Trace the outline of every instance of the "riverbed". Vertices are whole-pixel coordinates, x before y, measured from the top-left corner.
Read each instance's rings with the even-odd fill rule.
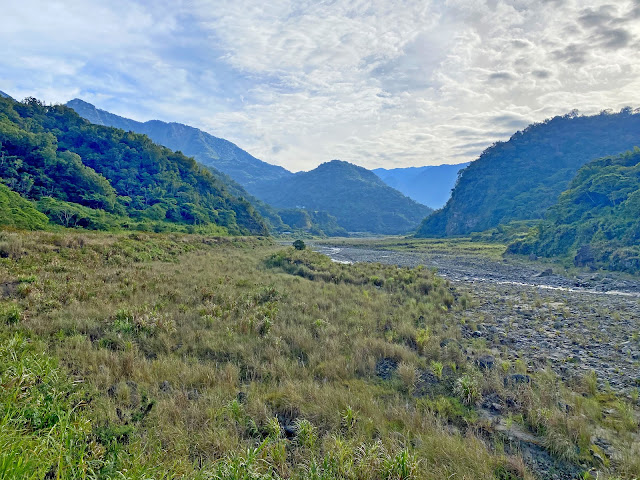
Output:
[[[412,267],[423,265],[450,281],[460,291],[466,293],[472,298],[472,305],[464,311],[456,314],[465,336],[484,340],[489,350],[501,351],[514,360],[525,361],[531,370],[549,366],[565,379],[582,376],[590,372],[595,372],[601,387],[627,393],[640,386],[640,281],[621,275],[603,272],[588,272],[570,277],[512,258],[494,260],[485,256],[396,251],[322,244],[310,244],[311,248],[327,255],[338,263],[375,262]]]

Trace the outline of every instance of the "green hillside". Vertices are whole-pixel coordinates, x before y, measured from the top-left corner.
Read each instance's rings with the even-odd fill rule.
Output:
[[[289,208],[285,214],[291,219],[294,215],[294,225],[284,220],[276,209],[252,195],[243,185],[252,188],[255,183],[268,183],[278,179],[291,176],[290,172],[279,166],[271,165],[256,158],[227,140],[215,137],[201,130],[185,125],[154,120],[146,122],[138,122],[97,108],[93,105],[79,99],[68,101],[67,106],[74,109],[79,115],[95,124],[115,127],[147,135],[155,142],[193,157],[208,168],[225,186],[229,193],[250,203],[265,221],[272,232],[280,232],[301,229],[317,235],[345,235],[346,232],[335,224],[335,219],[329,219],[326,212],[307,212],[300,209],[295,212]]]
[[[549,207],[554,204],[561,192],[565,190],[580,167],[592,159],[608,155],[613,155],[629,150],[640,143],[640,115],[627,108],[616,114],[603,113],[593,116],[579,116],[574,113],[553,118],[538,124],[534,124],[516,133],[506,142],[498,142],[483,152],[479,158],[463,171],[445,207],[426,219],[420,227],[418,235],[423,237],[434,236],[462,235],[485,230],[510,221],[542,218]]]
[[[325,211],[336,218],[340,227],[352,232],[370,232],[384,234],[396,234],[405,233],[416,228],[424,216],[430,213],[431,209],[408,198],[387,185],[373,173],[365,169],[342,161],[334,160],[323,164],[309,172],[302,172],[290,177],[260,185],[256,195],[274,206],[284,208],[304,208],[311,211]]]
[[[169,123],[157,120],[139,122],[110,113],[80,99],[73,99],[66,104],[75,110],[78,114],[92,123],[100,125],[110,126],[147,135],[156,142],[169,148],[193,157],[202,164],[216,169],[228,175],[252,193],[252,186],[255,182],[270,181],[293,175],[282,167],[269,164],[256,158],[234,144],[224,139],[216,137],[196,128],[178,123]]]
[[[634,272],[640,271],[640,150],[636,147],[633,152],[591,161],[580,169],[567,190],[561,194],[557,203],[549,210],[546,220],[533,230],[525,240],[512,244],[509,248],[510,252],[528,254],[532,253],[543,256],[572,256],[576,265],[597,267]]]
[[[68,202],[67,207],[77,213],[93,211],[108,222],[103,226],[108,227],[112,220],[124,217],[138,221],[161,222],[178,225],[222,227],[233,234],[263,234],[267,231],[263,221],[250,204],[231,195],[221,181],[191,158],[153,143],[147,136],[112,128],[89,124],[71,109],[61,105],[47,106],[35,99],[28,99],[21,103],[0,97],[0,177],[9,188],[26,198],[41,201],[50,196],[58,202],[46,201],[48,207],[60,207],[60,202]],[[73,223],[64,226],[84,226],[74,217]],[[92,223],[93,228],[99,227],[98,223]],[[54,222],[59,215],[50,217]]]
[[[30,230],[36,230],[45,228],[48,222],[48,218],[43,214],[37,210],[33,204],[16,193],[12,191],[6,186],[0,183],[0,225],[21,229]]]

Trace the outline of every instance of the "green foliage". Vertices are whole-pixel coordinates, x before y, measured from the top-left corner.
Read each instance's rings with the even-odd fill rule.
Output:
[[[580,169],[566,191],[561,194],[557,202],[549,211],[546,219],[530,231],[527,237],[511,244],[509,252],[547,256],[571,257],[577,266],[587,266],[626,271],[632,273],[640,271],[640,220],[638,216],[640,209],[640,149],[636,149],[617,156],[598,159],[588,163]]]
[[[22,104],[3,97],[0,101],[0,176],[9,188],[27,198],[38,200],[48,197],[98,211],[93,218],[76,207],[72,218],[81,213],[82,221],[92,225],[86,228],[109,228],[105,212],[112,215],[198,226],[211,224],[224,227],[231,233],[266,233],[265,225],[251,205],[230,195],[221,181],[205,168],[198,165],[193,159],[155,144],[146,136],[106,127],[89,124],[71,109],[60,105],[46,106],[35,99],[27,99]],[[60,203],[46,206],[55,209],[53,222],[67,224],[67,219],[60,220]]]
[[[481,391],[477,379],[473,376],[469,374],[465,374],[458,379],[456,386],[456,393],[466,405],[471,405],[477,403],[481,397]]]
[[[365,169],[342,161],[335,160],[324,164],[309,172],[298,173],[293,176],[255,186],[255,194],[272,205],[282,208],[304,208],[309,212],[326,212],[337,219],[338,226],[350,232],[369,232],[391,234],[408,232],[416,228],[424,216],[433,211],[428,207],[417,203],[388,186],[373,173]],[[330,218],[322,213],[323,217],[311,218],[324,229],[331,225]],[[332,225],[331,230],[337,230]]]
[[[21,229],[32,230],[36,230],[45,228],[48,222],[48,218],[37,210],[33,204],[14,192],[4,185],[0,183],[0,226],[6,226]]]
[[[20,334],[0,337],[0,432],[0,479],[19,479],[63,478],[68,479],[95,478],[103,463],[100,447],[91,443],[91,425],[82,410],[86,405],[78,388],[70,382],[54,360],[41,352],[38,347]]]
[[[617,154],[640,144],[640,114],[624,109],[618,114],[603,113],[593,116],[579,116],[574,112],[531,125],[522,131],[517,132],[506,142],[498,142],[485,150],[478,159],[461,172],[451,197],[445,207],[426,219],[418,230],[418,236],[439,236],[462,235],[486,230],[513,220],[540,219],[567,187],[579,168],[591,160],[606,155]]]
[[[231,189],[240,187],[237,192],[231,192],[238,197],[243,197],[255,205],[253,201],[240,191],[245,191],[236,182],[249,189],[254,183],[263,182],[270,182],[292,174],[282,167],[269,164],[256,158],[227,140],[215,137],[204,131],[185,125],[177,123],[170,123],[154,120],[143,123],[121,117],[105,111],[96,109],[93,105],[78,99],[70,100],[67,105],[72,108],[81,116],[96,124],[109,126],[146,135],[155,142],[166,147],[193,157],[199,162],[215,170],[216,175],[221,172],[233,178]]]
[[[347,230],[339,226],[336,218],[326,212],[316,211],[310,211],[299,208],[292,208],[288,209],[281,209],[277,211],[283,222],[289,226],[291,230],[300,230],[308,232],[313,235],[324,236],[348,236]]]
[[[22,318],[22,311],[18,304],[11,302],[7,303],[0,303],[0,322],[8,325],[19,323]]]
[[[293,243],[293,247],[297,250],[303,250],[307,247],[306,246],[303,240],[297,239],[299,240],[294,241]]]
[[[423,300],[428,295],[430,300],[440,308],[446,310],[452,307],[455,301],[452,288],[448,282],[438,277],[431,271],[421,266],[414,268],[407,268],[378,264],[368,264],[362,263],[355,266],[339,264],[331,261],[327,256],[308,250],[298,250],[292,248],[272,254],[265,262],[268,267],[281,269],[288,273],[310,279],[339,284],[343,283],[353,285],[374,287],[389,293],[401,293],[405,296],[419,300]],[[419,342],[427,342],[430,337],[429,327],[415,332]],[[365,290],[365,297],[369,292]]]

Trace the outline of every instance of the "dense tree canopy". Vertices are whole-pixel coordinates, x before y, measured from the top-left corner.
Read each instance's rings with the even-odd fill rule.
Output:
[[[25,197],[36,200],[49,197],[120,216],[194,225],[221,225],[233,233],[266,233],[266,226],[248,202],[233,197],[213,174],[190,158],[153,143],[147,136],[108,127],[93,125],[80,117],[71,109],[61,105],[47,106],[35,99],[28,99],[20,103],[2,97],[0,101],[0,177],[8,187]]]
[[[484,151],[479,158],[461,172],[452,196],[443,209],[439,210],[425,220],[419,230],[418,236],[462,235],[485,230],[510,221],[542,218],[549,207],[554,204],[561,192],[565,190],[580,167],[592,159],[608,155],[615,155],[640,145],[640,115],[627,108],[616,114],[606,112],[593,116],[579,116],[574,112],[564,116],[559,116],[531,126],[514,134],[508,142],[499,142]]]
[[[561,194],[556,204],[549,209],[546,219],[533,229],[527,238],[510,246],[510,251],[518,253],[533,253],[543,256],[572,256],[577,265],[588,265],[635,272],[640,270],[640,149],[635,148],[633,152],[598,159],[588,163],[580,169],[566,191]]]

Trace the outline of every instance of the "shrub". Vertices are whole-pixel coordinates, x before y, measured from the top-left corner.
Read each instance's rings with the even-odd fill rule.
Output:
[[[299,239],[293,242],[293,247],[297,250],[304,250],[306,247],[306,245],[303,240]]]
[[[13,303],[8,303],[10,304],[0,305],[0,322],[8,325],[19,323],[22,318],[22,312],[20,308],[17,304]]]

